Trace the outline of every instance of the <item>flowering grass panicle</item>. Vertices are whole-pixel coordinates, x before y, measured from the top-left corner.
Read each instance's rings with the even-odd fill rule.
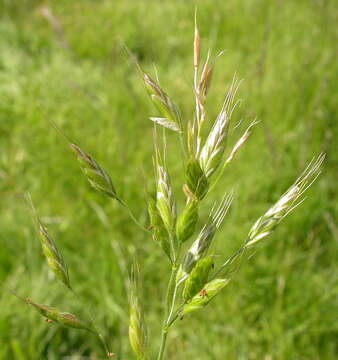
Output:
[[[108,173],[88,154],[65,137],[71,150],[75,153],[83,171],[91,186],[100,193],[118,201],[127,210],[131,218],[141,229],[151,233],[154,240],[170,260],[170,274],[163,302],[163,318],[160,343],[157,353],[157,360],[164,360],[169,331],[179,319],[206,307],[225,287],[233,278],[232,265],[247,249],[251,249],[273,232],[279,223],[302,202],[301,197],[317,178],[324,160],[324,154],[313,160],[297,180],[266,213],[256,221],[241,246],[229,258],[215,262],[217,251],[214,247],[213,242],[233,201],[233,193],[213,201],[215,205],[204,218],[203,208],[205,199],[209,197],[225,170],[234,160],[238,152],[247,141],[252,133],[257,121],[252,122],[227,155],[226,150],[228,140],[233,132],[232,118],[238,102],[236,96],[240,82],[234,77],[221,109],[216,119],[208,124],[207,101],[217,57],[212,60],[210,49],[202,67],[201,62],[202,47],[200,34],[195,17],[195,29],[193,43],[193,95],[195,99],[194,114],[185,122],[178,107],[174,101],[150,75],[143,71],[134,56],[131,56],[141,76],[143,83],[158,114],[150,118],[154,124],[154,135],[155,151],[154,159],[156,196],[147,196],[149,225],[147,229],[137,220],[124,201],[119,197]],[[130,284],[125,286],[129,292],[129,338],[132,351],[136,358],[140,360],[152,359],[151,348],[157,341],[149,341],[142,304],[141,283],[138,266],[133,265]],[[36,303],[29,299],[19,298],[35,309],[50,321],[63,325],[95,333],[101,341],[107,356],[112,356],[104,338],[98,330],[93,319],[88,322],[80,320],[73,314],[62,312],[56,308]],[[174,197],[174,185],[171,180],[166,160],[166,129],[172,130],[179,139],[181,159],[183,166],[184,183],[179,185],[183,190],[184,203],[180,205],[180,196]],[[54,241],[41,221],[37,218],[42,248],[50,268],[75,296],[75,291],[71,288],[66,264]],[[163,129],[163,155],[160,153],[156,130],[159,125]],[[151,296],[147,296],[147,302],[152,301]],[[159,267],[169,264],[160,262]]]

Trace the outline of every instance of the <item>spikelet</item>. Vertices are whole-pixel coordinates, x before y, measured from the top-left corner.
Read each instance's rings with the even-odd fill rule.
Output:
[[[198,218],[198,202],[195,200],[188,200],[184,210],[178,218],[176,226],[176,234],[178,241],[182,243],[188,240],[193,234],[195,230],[196,225]]]
[[[131,346],[138,360],[143,360],[147,359],[146,350],[147,352],[147,333],[142,311],[139,299],[140,286],[139,281],[139,275],[137,266],[135,265],[132,269],[131,279],[130,300],[130,306],[129,329],[129,338]]]
[[[171,259],[170,250],[170,244],[168,240],[168,235],[167,231],[164,226],[164,224],[157,208],[155,200],[151,197],[148,200],[148,212],[150,221],[150,225],[154,241],[156,241],[169,258],[170,259]]]
[[[199,260],[187,279],[185,283],[182,295],[184,302],[188,302],[191,298],[199,292],[207,282],[209,273],[213,266],[213,256],[209,255]]]
[[[156,202],[157,208],[160,214],[164,224],[168,232],[171,233],[175,230],[176,214],[176,206],[173,194],[169,175],[164,166],[158,164],[157,169],[157,197]]]
[[[246,142],[250,136],[252,132],[253,127],[257,124],[258,124],[258,121],[254,120],[248,127],[245,131],[244,133],[241,137],[236,143],[233,148],[230,154],[227,158],[225,164],[226,165],[230,163],[239,150]]]
[[[182,124],[180,112],[177,106],[171,99],[162,89],[147,73],[143,72],[143,80],[147,91],[150,97],[152,102],[156,108],[162,116],[162,118],[156,117],[151,117],[150,120],[154,121],[154,122],[167,128],[178,132],[182,132]]]
[[[76,316],[72,314],[67,312],[63,312],[54,307],[51,307],[43,304],[39,304],[34,302],[29,298],[23,298],[19,296],[13,291],[11,291],[15,296],[27,304],[33,307],[43,316],[52,322],[54,321],[61,325],[68,327],[85,330],[96,334],[96,332],[87,324],[81,320],[79,320]]]
[[[312,160],[302,174],[295,182],[281,197],[263,216],[259,218],[249,232],[248,239],[244,247],[249,247],[255,244],[273,232],[277,225],[294,209],[305,199],[297,201],[308,188],[309,188],[319,175],[321,166],[325,158],[325,154],[321,154],[316,160]]]
[[[225,151],[231,116],[237,104],[237,101],[234,105],[234,98],[238,88],[238,85],[235,80],[234,80],[226,97],[221,110],[212,128],[202,149],[199,157],[199,161],[202,169],[208,179],[213,174],[223,162],[224,151]]]
[[[200,103],[203,105],[206,99],[208,91],[210,87],[211,82],[214,69],[214,64],[210,64],[210,52],[209,50],[207,57],[206,61],[205,61],[200,79],[198,86],[198,91]]]
[[[112,198],[116,199],[120,201],[117,195],[115,188],[109,175],[90,155],[85,152],[78,146],[72,143],[69,144],[71,149],[76,155],[79,162],[82,170],[90,184],[94,189],[107,195]]]
[[[40,240],[43,252],[46,258],[48,264],[50,268],[59,279],[70,289],[71,287],[69,278],[68,271],[66,264],[52,237],[48,233],[46,228],[39,219],[37,219],[39,231]]]
[[[210,302],[215,296],[219,294],[222,289],[228,284],[229,280],[227,279],[214,279],[205,285],[191,300],[191,301],[185,304],[180,314],[182,316],[183,316],[189,313],[203,308],[210,303]]]
[[[232,194],[227,195],[229,196],[224,197],[216,211],[212,213],[208,220],[206,224],[203,228],[195,241],[187,252],[183,260],[182,265],[179,271],[178,270],[177,281],[179,282],[183,281],[191,272],[194,267],[199,260],[205,256],[215,235],[216,231],[221,225],[226,214],[231,204],[232,200]]]
[[[202,149],[200,156],[200,164],[202,169],[208,178],[214,173],[221,164],[221,163],[226,145],[226,139],[228,134],[229,124],[229,118],[226,112],[222,111],[217,118],[215,123],[207,139],[205,144]]]
[[[209,185],[206,177],[200,166],[199,162],[195,159],[191,159],[186,166],[186,184],[189,190],[194,196],[197,200],[202,200],[206,194]]]

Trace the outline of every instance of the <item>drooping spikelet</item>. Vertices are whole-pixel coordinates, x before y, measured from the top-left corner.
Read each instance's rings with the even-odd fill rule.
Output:
[[[316,179],[320,173],[320,169],[326,155],[322,154],[315,160],[312,160],[302,174],[295,182],[281,197],[265,214],[258,219],[251,229],[249,233],[248,239],[245,245],[246,247],[250,247],[270,234],[283,219],[285,217],[304,200],[297,201],[301,196],[312,184]]]
[[[78,146],[72,143],[69,144],[71,149],[76,155],[79,162],[82,170],[90,184],[93,188],[107,195],[112,198],[119,200],[115,188],[109,175],[90,155],[85,152]]]
[[[135,265],[132,269],[131,279],[130,298],[130,306],[129,329],[129,338],[131,346],[138,360],[143,360],[147,359],[147,334],[146,327],[141,306],[139,296],[140,290],[139,275],[137,266]]]
[[[43,304],[39,304],[34,302],[29,298],[23,298],[19,296],[13,291],[12,292],[15,296],[27,304],[33,307],[43,316],[52,322],[54,321],[64,326],[79,329],[86,330],[96,334],[95,330],[92,329],[89,324],[86,323],[79,319],[73,314],[67,312],[63,312],[56,308],[48,306]]]
[[[67,287],[71,289],[67,266],[64,260],[62,255],[58,249],[55,242],[52,237],[48,234],[46,227],[42,223],[40,219],[37,219],[39,231],[40,240],[43,252],[46,258],[48,264],[50,268],[54,273]]]

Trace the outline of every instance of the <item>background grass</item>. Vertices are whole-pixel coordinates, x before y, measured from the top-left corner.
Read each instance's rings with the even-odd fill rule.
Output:
[[[186,118],[192,115],[192,46],[194,5],[198,4],[204,54],[210,45],[216,51],[226,48],[226,52],[219,62],[208,104],[211,119],[216,115],[226,89],[235,71],[244,80],[240,93],[244,103],[235,115],[235,122],[244,119],[243,128],[256,115],[261,121],[250,141],[227,172],[206,206],[204,218],[211,203],[232,187],[235,191],[235,202],[216,241],[217,251],[224,257],[238,247],[252,224],[289,186],[312,157],[322,151],[328,153],[323,175],[309,192],[307,201],[293,213],[237,275],[235,280],[207,310],[185,319],[173,330],[168,349],[168,359],[335,359],[338,351],[337,303],[337,240],[337,128],[337,7],[334,0],[266,1],[262,0],[194,1],[164,0],[74,1],[0,0],[0,280],[2,284],[0,302],[0,359],[61,359],[65,356],[102,354],[98,343],[85,333],[46,324],[41,317],[8,293],[5,287],[13,287],[22,295],[81,314],[85,308],[51,280],[34,231],[33,223],[22,196],[24,191],[30,191],[40,212],[63,251],[73,284],[86,299],[87,307],[105,330],[117,359],[131,359],[127,336],[128,314],[124,285],[123,263],[129,266],[129,256],[137,250],[143,270],[145,303],[153,350],[158,346],[159,320],[167,270],[160,251],[147,236],[139,231],[116,203],[108,201],[90,189],[62,140],[47,122],[52,119],[73,139],[96,158],[110,173],[118,190],[140,219],[145,222],[145,187],[152,189],[152,124],[146,119],[154,113],[134,70],[128,63],[119,46],[122,39],[136,55],[145,69],[152,71],[155,62],[163,85],[177,100]],[[182,202],[182,164],[177,162],[178,146],[175,137],[169,136],[169,165],[175,182],[177,198]],[[63,27],[59,34],[41,14],[41,5],[48,5]],[[241,132],[235,131],[232,138],[233,143]]]

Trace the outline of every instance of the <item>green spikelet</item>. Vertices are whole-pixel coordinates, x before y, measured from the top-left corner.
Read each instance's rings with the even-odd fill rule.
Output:
[[[207,282],[209,273],[212,268],[213,264],[213,256],[209,255],[199,261],[194,268],[187,279],[184,285],[183,294],[182,294],[184,302],[188,302],[191,298],[199,292]]]
[[[186,170],[186,183],[191,193],[199,200],[203,199],[208,189],[209,184],[207,179],[198,161],[194,159],[192,159],[187,163]]]
[[[69,145],[71,149],[76,155],[79,162],[82,170],[90,184],[94,189],[105,194],[112,198],[119,200],[114,186],[108,173],[88,154],[76,145],[71,143]]]
[[[164,167],[158,164],[158,171],[157,194],[156,205],[165,226],[169,233],[171,233],[175,230],[176,216],[176,205],[171,185],[170,178],[168,173]]]
[[[67,287],[71,289],[67,267],[63,259],[62,255],[57,248],[55,243],[53,239],[47,231],[46,227],[42,224],[40,220],[38,219],[39,232],[42,249],[45,256],[48,264],[50,268],[54,273]]]
[[[183,260],[182,267],[185,274],[190,274],[192,270],[200,259],[203,258],[209,247],[217,229],[215,225],[211,223],[204,227],[200,233],[198,237],[192,245],[186,254]]]
[[[164,224],[156,206],[156,202],[153,198],[149,198],[148,203],[148,212],[150,220],[150,224],[153,237],[154,241],[156,241],[168,257],[171,258],[170,253],[170,245],[168,239],[168,234],[164,226]]]
[[[204,308],[215,296],[219,294],[222,289],[228,284],[229,280],[227,279],[214,279],[205,285],[191,300],[191,301],[185,304],[182,310],[181,315],[182,316],[194,311]]]
[[[143,80],[147,91],[154,105],[159,112],[166,120],[166,122],[162,121],[155,121],[155,122],[172,130],[180,132],[182,131],[182,124],[180,112],[177,106],[171,99],[163,90],[148,74],[144,73],[143,76]],[[150,118],[154,121],[155,118]]]
[[[182,213],[179,217],[177,221],[176,228],[176,232],[177,238],[179,242],[184,242],[188,240],[193,234],[195,230],[196,225],[198,218],[198,202],[194,200],[189,200],[185,208]]]
[[[70,313],[61,311],[56,308],[41,304],[35,303],[31,299],[27,298],[22,298],[14,293],[14,295],[29,305],[35,308],[41,315],[50,320],[58,323],[64,326],[79,329],[86,330],[93,333],[96,333],[90,326],[77,318],[76,316]]]
[[[146,350],[147,352],[147,334],[146,327],[141,306],[139,299],[139,294],[140,290],[139,277],[137,266],[134,266],[132,270],[131,282],[130,305],[129,328],[129,336],[130,344],[138,360],[147,360]]]

